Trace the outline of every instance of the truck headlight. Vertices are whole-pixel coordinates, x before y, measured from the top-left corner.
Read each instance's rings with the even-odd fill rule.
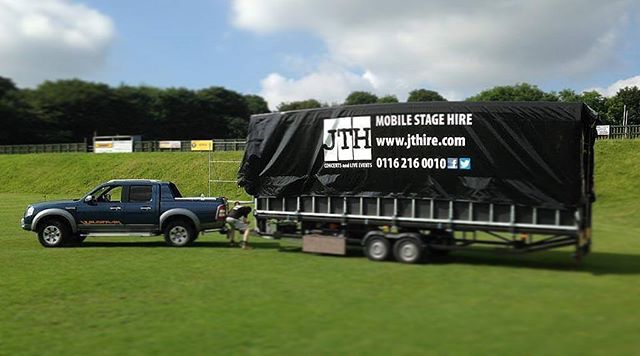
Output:
[[[27,209],[25,216],[25,217],[29,217],[29,216],[33,215],[34,211],[34,207],[33,206],[29,206]]]

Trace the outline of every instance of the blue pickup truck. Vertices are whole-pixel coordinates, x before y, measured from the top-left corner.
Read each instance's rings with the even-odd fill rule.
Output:
[[[183,198],[175,184],[156,180],[112,180],[98,186],[79,199],[74,200],[45,202],[29,205],[21,221],[21,227],[25,230],[37,232],[39,242],[45,247],[59,247],[81,244],[87,236],[151,236],[164,235],[165,240],[169,246],[179,247],[189,245],[195,241],[201,231],[210,230],[223,230],[227,209],[226,198]]]

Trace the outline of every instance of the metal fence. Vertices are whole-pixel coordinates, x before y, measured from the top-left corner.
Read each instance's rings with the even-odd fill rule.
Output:
[[[17,154],[40,153],[49,153],[72,152],[88,152],[88,145],[85,143],[62,143],[60,144],[43,144],[21,145],[0,145],[0,154]]]
[[[10,145],[0,145],[0,154],[18,154],[41,153],[85,152],[92,152],[93,148],[91,144],[83,143],[62,143],[58,144],[44,144]],[[159,141],[135,141],[133,148],[134,152],[167,152],[171,151],[180,152],[184,152],[191,151],[191,141],[186,140],[181,142],[181,148],[160,148]],[[213,145],[214,151],[243,151],[246,147],[246,141],[243,139],[213,139]]]
[[[640,138],[640,125],[625,125],[627,126],[619,125],[610,125],[609,130],[609,135],[600,135],[596,137],[599,139],[633,139]]]
[[[191,141],[183,140],[180,148],[160,148],[159,141],[140,141],[134,142],[134,152],[143,152],[186,151],[191,151]],[[246,141],[242,139],[213,139],[213,147],[214,151],[243,151],[246,147]]]

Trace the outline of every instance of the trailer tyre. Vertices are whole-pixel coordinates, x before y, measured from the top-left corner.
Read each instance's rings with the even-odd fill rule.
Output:
[[[424,249],[422,243],[418,239],[414,238],[403,238],[395,243],[393,251],[395,259],[399,262],[404,263],[412,264],[422,262],[424,255]]]
[[[365,245],[364,251],[366,255],[370,260],[375,261],[383,261],[388,259],[391,253],[391,245],[388,239],[382,236],[375,236],[368,239]]]

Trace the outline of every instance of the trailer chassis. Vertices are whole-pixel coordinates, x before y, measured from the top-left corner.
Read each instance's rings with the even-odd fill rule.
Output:
[[[403,260],[395,246],[399,242],[414,249],[426,250],[426,254],[421,254],[421,260],[430,253],[443,254],[456,250],[468,249],[475,245],[495,246],[514,253],[525,253],[575,245],[574,257],[579,260],[590,251],[590,216],[586,213],[591,206],[571,210],[549,209],[503,204],[421,198],[344,196],[337,197],[307,195],[294,197],[256,197],[255,202],[255,215],[259,233],[276,237],[303,238],[303,250],[308,237],[313,233],[314,241],[318,241],[318,237],[325,236],[349,245],[361,245],[370,258],[370,240],[375,239],[389,250],[393,248],[395,257],[402,262],[414,262]],[[316,247],[310,247],[308,252],[333,253],[333,247],[326,252]],[[392,252],[388,252],[382,259],[387,259]]]

